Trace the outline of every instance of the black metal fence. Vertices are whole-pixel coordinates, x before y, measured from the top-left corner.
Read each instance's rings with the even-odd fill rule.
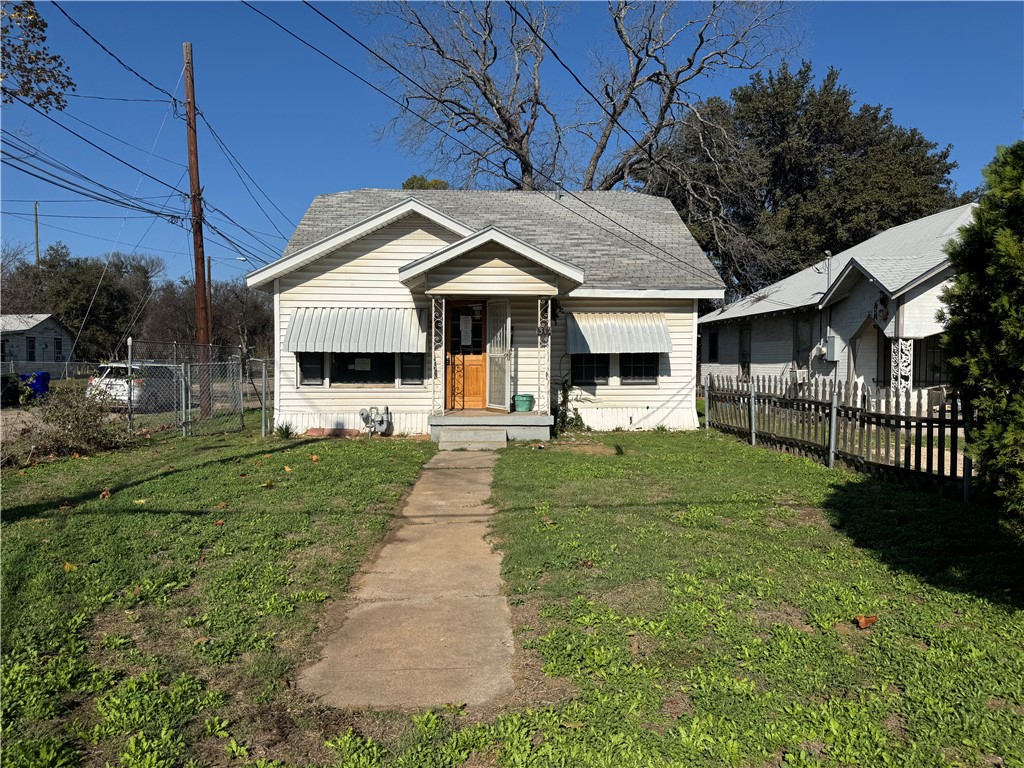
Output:
[[[945,491],[954,490],[969,499],[971,492],[971,458],[964,453],[965,421],[959,397],[942,389],[907,391],[894,395],[884,390],[872,390],[858,383],[848,384],[826,380],[798,383],[775,377],[756,377],[743,381],[728,377],[710,376],[705,385],[706,426],[750,438],[751,444],[761,443],[778,450],[814,458],[832,466],[838,461],[855,469]]]

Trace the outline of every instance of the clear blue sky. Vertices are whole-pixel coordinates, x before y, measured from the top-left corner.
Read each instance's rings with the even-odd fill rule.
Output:
[[[181,97],[182,41],[193,42],[198,103],[229,148],[291,221],[297,222],[314,195],[362,187],[397,187],[412,173],[429,171],[420,160],[405,155],[389,137],[376,138],[394,112],[392,104],[239,3],[123,3],[68,2],[62,7],[106,46],[157,85]],[[962,192],[981,184],[980,169],[991,160],[996,146],[1023,138],[1024,100],[1024,2],[944,2],[882,3],[821,2],[796,4],[792,19],[803,37],[791,59],[810,58],[819,74],[834,65],[861,102],[891,107],[896,123],[917,128],[931,141],[952,145],[957,188]],[[33,242],[32,201],[40,200],[41,244],[63,239],[76,255],[97,255],[115,248],[162,255],[171,277],[191,273],[190,237],[183,228],[98,203],[74,201],[75,195],[2,167],[2,236],[7,242]],[[167,183],[185,190],[185,127],[166,104],[71,98],[65,113],[52,113],[56,120]],[[3,107],[3,128],[18,132],[39,149],[98,182],[183,210],[186,204],[166,188],[121,165],[19,104]],[[49,26],[49,44],[68,61],[80,95],[152,100],[161,95],[128,73],[46,2],[37,3]],[[201,173],[207,200],[267,243],[264,251],[278,252],[291,228],[265,200],[273,225],[254,204],[204,126],[199,127]],[[384,82],[364,52],[298,3],[272,3],[259,7],[370,80]],[[604,2],[575,5],[556,40],[560,54],[579,73],[587,70],[587,50],[600,40],[608,14]],[[387,30],[369,25],[357,3],[325,3],[321,8],[368,43]],[[249,268],[232,250],[210,238],[207,245],[217,279],[240,275]],[[551,61],[556,91],[566,100],[581,96]],[[215,215],[211,223],[254,248],[254,241]],[[725,95],[737,79],[707,86],[705,93]]]

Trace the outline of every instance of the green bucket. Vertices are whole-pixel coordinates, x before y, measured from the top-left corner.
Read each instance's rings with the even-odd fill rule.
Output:
[[[517,412],[528,412],[533,410],[535,397],[531,394],[516,394],[514,397],[514,410]]]

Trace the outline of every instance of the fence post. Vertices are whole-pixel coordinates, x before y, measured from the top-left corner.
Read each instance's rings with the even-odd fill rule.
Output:
[[[187,364],[182,363],[180,367],[180,397],[181,419],[181,423],[182,437],[186,436],[187,415],[186,402],[186,374]]]
[[[968,452],[971,444],[968,427],[972,414],[970,403],[965,399],[964,404],[961,410],[961,420],[964,426],[964,448],[963,471],[963,499],[965,503],[969,503],[972,499],[973,491],[972,485],[973,481],[973,472],[972,459]]]
[[[127,340],[127,389],[128,393],[127,404],[127,409],[128,429],[129,433],[133,433],[133,398],[134,382],[133,359],[133,340],[130,335]]]
[[[240,428],[244,431],[244,408],[245,392],[246,374],[245,363],[243,359],[243,348],[240,344],[239,349],[239,368],[240,372],[239,381],[239,396],[240,418]]]
[[[262,388],[261,407],[261,436],[266,438],[267,432],[267,415],[268,381],[267,360],[263,358],[262,363],[261,384]]]
[[[754,379],[751,375],[750,380],[750,396],[749,409],[750,431],[750,438],[752,446],[756,445],[756,404],[755,406],[756,392]]]
[[[836,440],[836,434],[838,418],[837,408],[838,404],[838,389],[833,387],[830,406],[828,461],[826,465],[830,468],[834,468],[837,441]]]

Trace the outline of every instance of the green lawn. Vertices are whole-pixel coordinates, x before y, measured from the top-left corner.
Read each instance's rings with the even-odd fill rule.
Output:
[[[894,488],[705,432],[586,435],[541,449],[515,444],[501,455],[494,478],[495,542],[502,550],[517,639],[550,677],[570,680],[565,699],[554,705],[471,713],[456,706],[414,715],[339,712],[320,707],[290,687],[294,667],[312,654],[308,643],[326,599],[339,596],[366,551],[384,535],[395,507],[434,447],[416,441],[285,441],[241,436],[156,440],[131,451],[46,463],[3,475],[3,761],[10,766],[267,766],[278,760],[297,766],[776,766],[781,765],[1024,766],[1024,555],[1021,534],[977,509]],[[870,629],[856,628],[856,616],[878,616]]]

